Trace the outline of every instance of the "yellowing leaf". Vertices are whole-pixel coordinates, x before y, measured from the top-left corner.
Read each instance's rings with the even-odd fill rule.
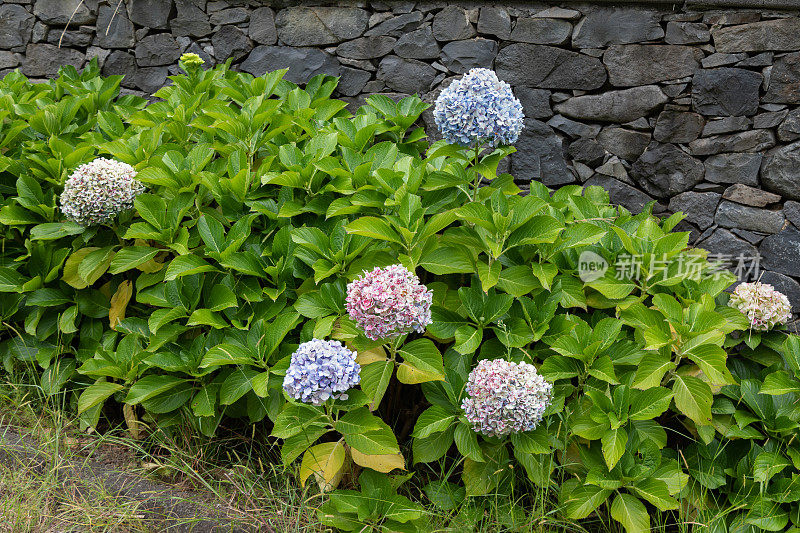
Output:
[[[130,437],[134,440],[139,440],[142,436],[142,424],[139,422],[135,412],[135,407],[128,404],[123,404],[123,412],[125,421],[129,431]]]
[[[400,469],[405,470],[405,460],[401,453],[395,454],[391,454],[371,455],[362,453],[352,447],[350,451],[353,461],[357,464],[364,467],[370,468],[379,472],[387,473],[395,469]]]
[[[299,474],[301,486],[304,486],[308,477],[314,474],[322,491],[326,492],[336,488],[342,476],[344,470],[346,455],[345,445],[342,441],[325,443],[314,446],[306,451],[302,460]]]
[[[118,323],[125,318],[125,314],[126,308],[131,298],[133,289],[131,281],[127,280],[121,283],[113,296],[111,297],[109,313],[110,329],[115,329]]]
[[[164,263],[159,262],[154,258],[136,267],[139,270],[146,273],[155,273],[159,271],[164,267]]]
[[[87,247],[79,249],[75,252],[65,261],[62,279],[71,286],[77,289],[83,289],[89,285],[78,273],[78,267],[86,256],[92,252],[98,250],[98,247]]]
[[[357,351],[356,362],[362,366],[379,361],[385,361],[387,358],[385,349],[381,346],[377,346],[377,347],[366,350]]]
[[[397,377],[400,382],[406,384],[416,384],[434,381],[444,381],[442,375],[437,372],[427,371],[417,368],[407,362],[404,362],[397,367]]]

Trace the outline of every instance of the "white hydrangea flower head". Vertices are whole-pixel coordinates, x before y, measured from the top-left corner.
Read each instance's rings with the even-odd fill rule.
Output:
[[[786,295],[776,290],[770,285],[759,282],[751,283],[744,282],[738,285],[731,295],[728,305],[738,310],[747,316],[753,329],[760,331],[766,331],[777,325],[783,325],[791,319],[791,305]]]
[[[513,144],[517,139],[524,125],[524,115],[521,103],[514,95],[509,84],[498,79],[494,71],[482,67],[471,70],[460,79],[454,81],[442,91],[435,103],[434,116],[438,128],[447,142],[464,146],[474,146],[478,143],[486,142],[494,146]]]
[[[132,166],[118,161],[104,158],[99,158],[77,168],[66,181],[60,198],[61,210],[68,219],[85,226],[97,225],[109,222],[121,212],[133,207],[135,197],[145,191],[145,186],[135,178],[137,173]]]
[[[538,373],[533,365],[525,362],[515,363],[501,359],[489,360],[484,359],[479,362],[469,375],[466,390],[468,397],[463,400],[462,407],[468,420],[472,424],[474,431],[489,436],[500,436],[532,430],[537,427],[552,399],[552,384],[548,382]]]

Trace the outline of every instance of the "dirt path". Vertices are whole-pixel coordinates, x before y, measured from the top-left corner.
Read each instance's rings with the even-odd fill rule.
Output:
[[[35,441],[9,426],[0,425],[0,463],[11,470],[28,469],[43,473],[55,468],[58,479],[64,483],[66,489],[82,490],[82,486],[101,486],[110,494],[138,505],[138,514],[144,515],[144,521],[152,524],[152,531],[158,531],[204,533],[209,532],[248,533],[254,531],[276,533],[266,525],[259,528],[238,524],[236,519],[228,515],[222,505],[208,502],[200,495],[182,490],[104,465],[91,459],[80,461],[63,458],[54,467],[52,453],[44,450]]]

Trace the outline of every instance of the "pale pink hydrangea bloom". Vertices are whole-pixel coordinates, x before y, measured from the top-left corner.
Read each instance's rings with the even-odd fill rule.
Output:
[[[346,308],[350,317],[364,332],[367,337],[372,340],[394,337],[413,331],[421,333],[425,331],[425,326],[431,323],[431,308],[433,293],[420,283],[418,277],[401,265],[397,264],[383,268],[378,267],[350,283],[347,288]]]
[[[729,306],[737,309],[747,316],[753,329],[761,331],[766,331],[779,324],[784,324],[791,319],[791,305],[786,295],[776,290],[771,285],[758,282],[753,283],[741,283],[733,292],[729,301]]]
[[[468,397],[463,400],[462,407],[468,420],[472,424],[474,431],[489,436],[501,436],[535,429],[543,417],[545,411],[552,400],[552,384],[548,382],[538,373],[533,365],[525,362],[515,363],[501,359],[489,360],[484,359],[479,362],[469,375],[466,390]]]
[[[145,191],[145,186],[134,178],[137,174],[132,166],[119,161],[103,158],[97,158],[91,162],[80,166],[67,178],[60,198],[61,210],[68,219],[85,226],[101,224],[108,222],[121,212],[133,207],[135,197]]]

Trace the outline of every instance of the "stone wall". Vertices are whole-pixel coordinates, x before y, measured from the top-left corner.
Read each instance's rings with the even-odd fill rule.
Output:
[[[16,67],[31,78],[51,77],[63,63],[81,67],[89,57],[98,56],[105,74],[125,74],[124,87],[133,92],[151,93],[164,84],[183,51],[199,53],[210,65],[232,56],[235,67],[259,76],[268,70],[289,67],[288,79],[300,83],[321,72],[341,76],[339,95],[357,104],[368,94],[380,92],[398,97],[416,92],[430,102],[451,79],[473,67],[491,67],[514,87],[526,110],[526,128],[510,161],[512,173],[523,183],[535,178],[552,187],[571,183],[602,184],[617,202],[635,211],[653,199],[659,212],[683,211],[689,215],[682,227],[693,232],[693,242],[719,254],[762,256],[763,279],[787,293],[800,310],[800,253],[800,13],[776,9],[799,4],[794,0],[754,0],[750,5],[764,6],[760,11],[729,7],[749,3],[742,0],[608,2],[546,4],[525,2],[368,1],[319,5],[309,2],[280,4],[249,0],[0,0],[0,75]]]

